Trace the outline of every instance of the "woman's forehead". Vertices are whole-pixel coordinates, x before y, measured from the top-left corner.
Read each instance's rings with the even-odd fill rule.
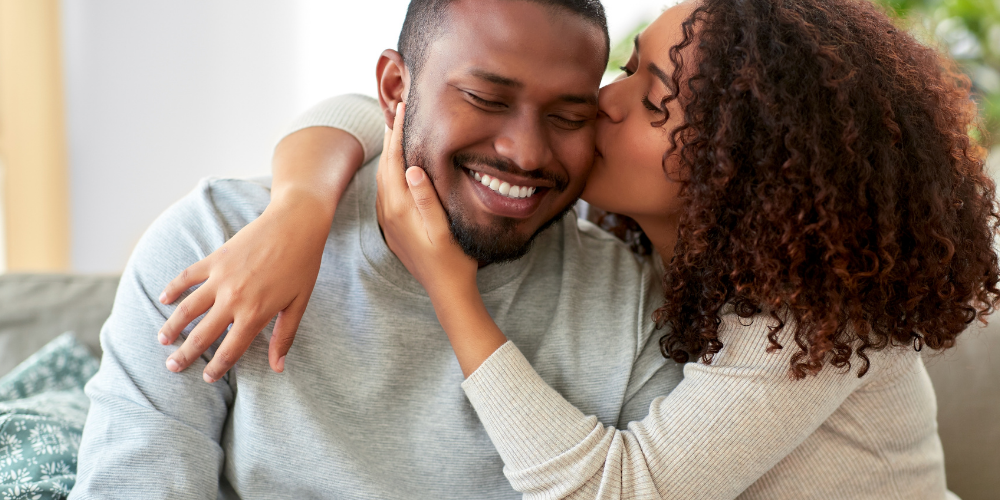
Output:
[[[671,7],[666,10],[637,37],[637,45],[641,48],[643,55],[655,57],[655,54],[663,54],[662,59],[669,61],[667,54],[670,48],[683,41],[683,32],[682,25],[701,3],[695,0],[687,0]]]

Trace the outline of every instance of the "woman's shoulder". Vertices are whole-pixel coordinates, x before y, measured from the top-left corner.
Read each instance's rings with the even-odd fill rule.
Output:
[[[740,315],[734,306],[728,304],[720,313],[719,339],[724,346],[712,359],[712,364],[721,367],[737,367],[770,371],[780,376],[791,377],[790,367],[803,352],[796,338],[797,322],[787,310],[764,311],[751,315]],[[861,341],[851,344],[852,353],[848,364],[834,367],[828,360],[819,373],[829,372],[841,376],[856,379],[863,385],[871,383],[881,383],[922,367],[920,355],[912,345],[891,345],[878,349],[872,347],[862,348]],[[859,378],[859,370],[864,369],[865,374]]]

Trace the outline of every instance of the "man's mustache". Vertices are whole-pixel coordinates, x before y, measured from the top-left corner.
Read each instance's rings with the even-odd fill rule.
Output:
[[[529,170],[524,170],[520,168],[513,162],[505,158],[472,153],[458,153],[453,156],[454,165],[456,169],[467,168],[467,165],[474,165],[478,164],[488,166],[502,172],[533,179],[546,181],[554,185],[553,189],[560,191],[567,189],[569,183],[568,179],[543,169]]]

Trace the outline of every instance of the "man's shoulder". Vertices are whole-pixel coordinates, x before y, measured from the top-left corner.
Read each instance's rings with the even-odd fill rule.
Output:
[[[260,176],[251,178],[209,177],[202,179],[188,196],[201,206],[212,210],[231,222],[242,221],[244,225],[259,216],[270,202],[271,184],[271,176]]]
[[[193,229],[207,231],[222,230],[226,239],[261,214],[270,202],[270,177],[248,178],[234,178],[208,177],[199,181],[192,191],[168,208],[151,227],[150,231],[158,229],[162,226],[189,226]]]

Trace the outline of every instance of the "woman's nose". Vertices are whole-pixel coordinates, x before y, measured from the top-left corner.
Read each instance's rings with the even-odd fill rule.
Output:
[[[603,118],[615,123],[620,122],[626,117],[627,111],[627,107],[623,100],[627,80],[623,79],[617,79],[599,90],[598,107],[599,111],[598,118],[599,120]]]

